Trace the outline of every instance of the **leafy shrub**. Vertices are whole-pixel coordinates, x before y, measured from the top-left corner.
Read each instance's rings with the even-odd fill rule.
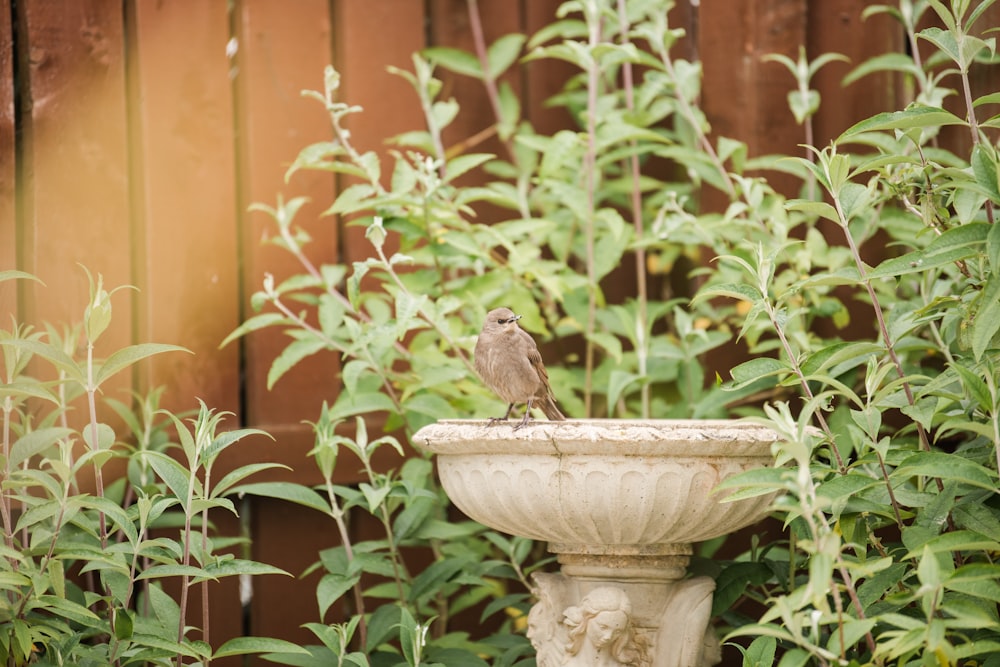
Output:
[[[224,449],[259,431],[247,429],[219,432],[225,417],[204,405],[190,421],[158,409],[160,389],[127,403],[111,398],[107,401],[129,432],[118,432],[104,419],[114,416],[97,408],[97,395],[108,380],[151,355],[184,351],[178,346],[149,343],[129,346],[98,360],[94,346],[111,322],[113,304],[99,277],[90,284],[90,300],[80,323],[60,331],[49,325],[44,332],[16,322],[0,332],[3,464],[3,489],[0,499],[3,539],[0,578],[0,658],[6,665],[41,664],[99,665],[201,663],[217,657],[278,650],[302,653],[302,649],[278,639],[238,638],[212,649],[207,626],[196,632],[187,622],[188,594],[200,589],[204,617],[208,618],[208,584],[224,577],[287,573],[267,565],[235,557],[229,550],[241,540],[216,534],[208,512],[236,511],[227,495],[242,479],[276,464],[261,463],[237,468],[217,481],[210,478],[213,463]],[[85,405],[86,422],[76,426],[68,413],[81,399]],[[105,471],[113,468],[115,460],[126,462],[124,473],[105,485]],[[173,579],[182,593],[178,602],[163,591],[166,582]],[[4,271],[0,280],[35,279],[27,273]],[[176,459],[167,452],[180,450]]]
[[[683,34],[667,24],[668,2],[566,2],[557,21],[529,39],[511,34],[470,53],[438,47],[414,56],[414,71],[398,72],[412,83],[425,112],[427,128],[393,138],[389,160],[353,149],[342,121],[358,109],[336,99],[337,74],[329,69],[325,91],[308,93],[328,108],[335,139],[304,148],[288,173],[317,168],[342,174],[346,185],[327,212],[366,227],[373,254],[367,262],[318,268],[260,292],[255,303],[274,307],[249,320],[238,335],[265,326],[284,326],[294,340],[275,364],[275,376],[316,349],[336,348],[345,358],[344,388],[328,412],[332,420],[385,411],[388,426],[410,433],[432,419],[487,414],[495,401],[476,381],[468,357],[484,311],[500,302],[523,314],[525,326],[547,341],[547,362],[560,400],[572,416],[700,417],[753,414],[783,434],[776,467],[733,482],[745,494],[783,492],[774,510],[787,521],[787,536],[721,566],[717,607],[736,635],[759,636],[745,651],[747,664],[766,664],[781,653],[781,665],[981,660],[996,653],[998,512],[996,495],[1000,394],[997,390],[997,248],[993,209],[999,202],[996,150],[984,134],[998,122],[976,118],[997,94],[972,100],[968,75],[973,63],[994,58],[994,40],[974,36],[972,29],[989,3],[902,1],[898,7],[869,7],[898,17],[912,44],[936,50],[932,58],[889,54],[858,65],[849,80],[887,69],[913,82],[916,99],[905,109],[884,112],[847,129],[827,147],[808,146],[808,157],[749,157],[744,143],[723,136],[713,140],[698,104],[700,66],[674,57],[670,48]],[[503,77],[525,46],[527,60],[555,57],[580,71],[553,100],[580,123],[550,136],[535,133]],[[495,130],[503,155],[477,154],[442,145],[442,132],[460,110],[454,100],[442,100],[434,66],[482,81],[497,113]],[[821,103],[810,78],[839,55],[773,57],[793,74],[789,104],[810,145],[813,118]],[[752,357],[732,370],[732,381],[712,383],[706,355],[736,337]],[[719,258],[696,271],[698,294],[652,294],[651,279],[698,264],[705,255]],[[299,256],[306,237],[293,220],[299,201],[268,209],[278,224],[278,241]],[[950,124],[969,128],[972,152],[961,154],[939,143],[940,129]],[[776,169],[800,178],[801,196],[790,199],[772,188],[765,175]],[[960,117],[940,108],[953,80],[961,83],[965,112]],[[744,594],[767,605],[757,621],[730,607]],[[633,298],[608,299],[625,278],[629,261],[637,268]],[[728,205],[721,213],[700,207],[704,189],[720,192]],[[316,307],[316,325],[287,305],[295,299]],[[859,314],[854,299],[870,309],[873,328],[848,324]],[[872,247],[882,254],[876,267],[863,259]],[[941,25],[917,31],[925,18]]]

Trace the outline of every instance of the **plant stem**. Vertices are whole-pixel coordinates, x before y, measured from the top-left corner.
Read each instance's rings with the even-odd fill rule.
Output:
[[[647,376],[648,349],[647,332],[648,326],[647,261],[643,238],[644,234],[642,208],[642,199],[639,158],[636,152],[638,142],[634,139],[629,142],[632,149],[627,168],[631,179],[630,201],[635,238],[635,247],[637,316],[635,325],[637,365],[638,374],[643,378]],[[623,65],[623,87],[626,109],[632,113],[635,108],[633,70],[631,62],[626,61]],[[623,44],[629,45],[629,26],[627,16],[626,0],[617,0],[619,30]],[[642,382],[640,392],[642,418],[650,418],[651,387],[649,382]]]
[[[899,378],[903,380],[902,385],[909,406],[915,406],[915,401],[910,383],[905,380],[906,376],[887,327],[882,306],[860,255],[860,251],[850,232],[849,225],[839,197],[835,195],[831,198],[860,278],[864,285],[872,304],[880,334],[889,356],[897,372]],[[927,452],[931,450],[929,440],[925,430],[920,422],[914,422],[917,429],[922,449]],[[939,486],[939,490],[944,489],[940,479],[936,478]],[[828,181],[831,176],[827,174]]]
[[[0,488],[0,515],[2,515],[4,542],[12,555],[14,551],[13,526],[11,512],[11,499],[4,483]],[[3,451],[4,463],[3,480],[6,481],[10,476],[10,465],[9,465],[11,421],[13,410],[13,402],[11,396],[6,396],[3,402],[3,421],[2,425],[3,433]],[[8,562],[16,573],[18,567],[16,558],[8,556]]]
[[[332,479],[326,475],[324,480],[330,503],[330,515],[333,519],[337,528],[348,562],[354,561],[352,543],[344,517],[344,512],[337,501],[337,497],[333,488]],[[351,586],[357,614],[361,619],[359,623],[360,642],[363,647],[367,646],[367,626],[364,599],[360,581]]]
[[[196,461],[189,462],[190,472],[186,501],[182,506],[184,510],[184,525],[182,537],[183,541],[182,556],[182,566],[189,567],[191,558],[192,520],[191,508],[194,498],[194,491],[196,484]],[[190,584],[190,576],[185,573],[180,578],[179,617],[177,639],[178,643],[182,643],[184,639],[186,623],[186,616]],[[177,667],[182,667],[182,656],[179,652],[176,658]],[[198,434],[196,425],[196,439]]]
[[[418,313],[422,319],[437,331],[466,367],[473,375],[477,375],[474,364],[456,343],[449,332],[436,318],[432,318],[423,306],[419,306]],[[392,279],[398,289],[412,297],[412,294],[393,269],[381,246],[376,246],[377,255],[384,265],[383,267]]]
[[[589,11],[585,11],[588,27],[588,43],[590,56],[587,72],[587,141],[583,164],[588,219],[584,221],[585,228],[586,264],[588,283],[588,300],[587,319],[585,327],[585,367],[584,414],[588,417],[592,416],[593,378],[595,359],[595,345],[592,339],[596,326],[597,289],[595,242],[597,170],[596,163],[597,148],[596,143],[597,101],[600,70],[595,51],[601,40],[601,17],[598,9],[591,7]]]
[[[201,585],[202,625],[202,639],[210,645],[209,580],[206,578]],[[208,545],[208,534],[209,526],[208,507],[206,506],[202,511],[201,542],[201,552],[203,556],[209,552]],[[205,462],[204,484],[203,488],[207,497],[211,488],[211,476],[212,462],[215,459],[211,459]]]
[[[815,397],[801,368],[793,349],[777,319],[777,314],[769,300],[765,298],[763,301],[766,312],[773,327],[777,333],[783,349],[798,379],[804,393],[809,400],[813,400]],[[846,474],[847,470],[836,444],[833,432],[821,411],[816,411],[816,418],[829,442],[831,451],[834,455],[837,465],[840,474]]]
[[[91,449],[96,452],[100,447],[96,403],[96,394],[97,388],[94,382],[94,366],[93,353],[94,347],[93,342],[88,340],[87,347],[87,390],[89,421],[89,426],[91,437]],[[102,463],[96,458],[94,467],[95,475],[96,495],[100,498],[104,498],[104,489]],[[107,532],[106,517],[103,511],[98,511],[99,521],[100,537],[102,549],[107,550]]]
[[[981,140],[977,118],[975,112],[968,72],[968,68],[963,68],[961,72],[961,77],[965,104],[967,111],[967,118],[973,147],[978,146]],[[994,214],[992,201],[988,198],[985,199],[985,210],[989,224],[994,224]]]
[[[496,81],[490,69],[482,23],[477,0],[467,0],[470,28],[472,33],[474,49],[483,73],[483,82],[493,115],[498,124],[502,119],[502,114]],[[516,156],[511,139],[502,139],[505,148],[511,160],[516,162]]]
[[[675,98],[682,116],[696,134],[698,142],[705,153],[710,159],[723,180],[725,191],[730,200],[735,200],[737,196],[736,189],[732,179],[704,131],[691,103],[686,99],[679,89]],[[666,72],[672,81],[677,82],[678,78],[669,51],[659,39],[656,43],[651,45],[658,54]]]
[[[347,349],[331,338],[318,328],[312,325],[285,305],[277,294],[273,294],[271,300],[277,309],[289,318],[299,327],[309,332],[319,338],[327,345],[344,355],[350,355]],[[402,406],[389,378],[384,373],[380,373],[384,388],[395,407],[401,411]],[[375,368],[380,367],[370,360]],[[369,350],[364,348],[366,352]]]

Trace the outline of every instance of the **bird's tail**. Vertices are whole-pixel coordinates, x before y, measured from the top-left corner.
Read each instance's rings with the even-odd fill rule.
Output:
[[[566,419],[565,417],[557,407],[553,398],[549,396],[545,396],[542,398],[537,400],[536,406],[543,411],[543,412],[549,420],[558,421],[562,421]]]

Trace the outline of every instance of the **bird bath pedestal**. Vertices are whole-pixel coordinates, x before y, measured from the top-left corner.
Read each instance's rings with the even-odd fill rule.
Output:
[[[773,497],[761,496],[727,503],[713,489],[723,479],[740,471],[772,465],[771,447],[778,435],[763,426],[730,420],[570,420],[562,422],[537,421],[515,432],[510,424],[454,420],[428,425],[415,434],[413,444],[435,454],[443,487],[456,506],[473,519],[505,533],[546,541],[561,565],[561,573],[536,573],[533,578],[536,601],[528,617],[528,636],[536,650],[538,667],[608,666],[649,667],[699,667],[719,662],[719,644],[709,623],[715,581],[707,577],[685,578],[693,543],[721,536],[761,520]]]

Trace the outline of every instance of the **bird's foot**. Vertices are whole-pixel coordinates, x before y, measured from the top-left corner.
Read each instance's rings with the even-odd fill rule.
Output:
[[[513,431],[516,431],[528,425],[532,420],[529,414],[525,414],[525,416],[519,421],[517,425],[514,426]]]
[[[509,419],[506,415],[501,417],[492,417],[488,419],[487,426],[493,426],[498,423],[505,422]]]

